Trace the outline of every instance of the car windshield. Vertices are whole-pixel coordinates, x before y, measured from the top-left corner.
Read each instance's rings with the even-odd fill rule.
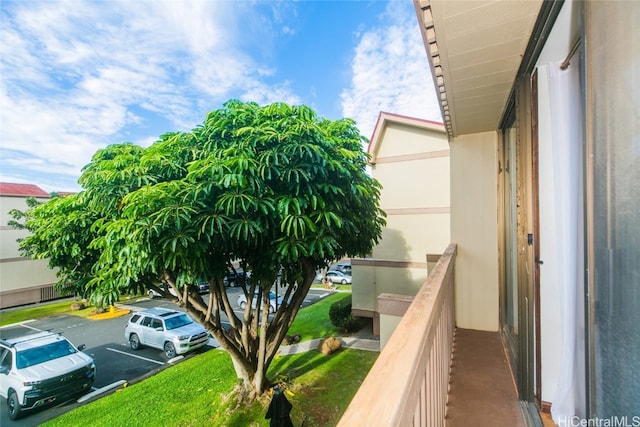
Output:
[[[42,346],[18,351],[16,355],[16,364],[18,369],[25,368],[76,353],[77,351],[67,340],[61,340]]]
[[[170,319],[165,319],[165,326],[167,330],[171,330],[193,323],[193,320],[186,314],[181,314],[181,315],[169,318]]]

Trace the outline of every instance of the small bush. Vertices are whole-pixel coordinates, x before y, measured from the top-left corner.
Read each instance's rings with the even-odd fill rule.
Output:
[[[334,326],[347,332],[351,332],[359,330],[362,325],[361,318],[352,316],[352,298],[351,295],[332,304],[329,310],[329,316],[331,321]]]

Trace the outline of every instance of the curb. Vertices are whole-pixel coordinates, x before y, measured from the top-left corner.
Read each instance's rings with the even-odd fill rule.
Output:
[[[119,387],[119,386],[128,383],[124,380],[120,380],[118,381],[113,383],[91,392],[85,395],[84,395],[77,400],[78,403],[82,403],[92,398],[112,389]]]

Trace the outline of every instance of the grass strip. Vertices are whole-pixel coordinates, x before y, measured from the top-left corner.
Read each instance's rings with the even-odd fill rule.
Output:
[[[269,420],[264,419],[270,399],[268,394],[250,404],[239,403],[233,391],[237,381],[231,360],[225,351],[211,350],[191,357],[140,382],[120,389],[109,395],[82,406],[42,425],[45,426],[109,426],[120,425],[155,426],[159,425],[186,426],[214,425],[219,426],[269,426]],[[314,350],[303,353],[276,357],[268,372],[269,378],[282,383],[287,390],[287,397],[293,406],[291,417],[293,424],[307,427],[330,426],[336,425],[379,353],[348,349],[343,349],[332,355],[325,356]],[[328,318],[328,309],[333,302],[348,297],[349,293],[337,293],[301,310],[290,330],[290,335],[298,333],[306,340],[338,334]]]

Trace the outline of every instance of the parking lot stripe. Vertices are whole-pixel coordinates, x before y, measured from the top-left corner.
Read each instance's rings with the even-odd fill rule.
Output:
[[[27,320],[2,326],[0,326],[0,329],[4,329],[13,328],[17,326],[20,326],[29,327],[25,325],[28,323],[37,321],[35,320],[37,319],[31,319]],[[31,328],[34,329],[36,328]]]
[[[147,358],[136,355],[126,352],[115,349],[109,348],[107,348],[107,350],[115,352],[121,354],[129,356],[143,360],[155,363],[160,365],[164,365],[165,363],[163,362]]]

